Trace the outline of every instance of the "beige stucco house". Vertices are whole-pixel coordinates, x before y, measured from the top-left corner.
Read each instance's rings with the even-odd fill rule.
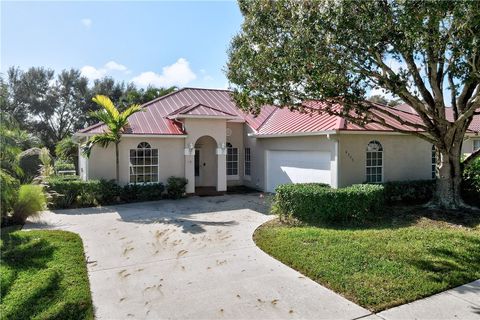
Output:
[[[145,111],[134,115],[130,118],[129,127],[120,144],[120,184],[162,182],[171,176],[188,178],[187,193],[194,193],[201,187],[214,187],[218,191],[225,191],[227,186],[242,185],[270,192],[281,183],[315,182],[329,183],[332,187],[342,187],[356,183],[427,179],[433,178],[435,156],[430,143],[412,135],[400,134],[378,125],[357,126],[340,118],[319,112],[309,113],[294,112],[266,105],[257,117],[244,113],[238,109],[232,100],[230,91],[192,88],[185,88],[149,102],[143,106]],[[80,155],[79,168],[81,179],[115,179],[115,154],[113,145],[107,148],[95,146],[89,159]],[[477,116],[470,127],[463,145],[464,153],[471,153],[476,148],[480,148],[480,122]],[[101,123],[76,132],[75,137],[80,142],[106,129]],[[403,117],[413,119],[418,116],[405,105],[392,109]],[[311,110],[319,110],[319,102],[311,102]]]

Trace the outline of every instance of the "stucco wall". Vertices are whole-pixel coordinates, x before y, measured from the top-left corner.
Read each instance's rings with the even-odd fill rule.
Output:
[[[251,147],[251,181],[244,180],[244,184],[256,189],[263,190],[265,189],[266,168],[265,163],[266,150],[274,150],[295,151],[308,150],[330,152],[331,154],[332,185],[336,186],[336,158],[335,145],[336,143],[333,136],[330,140],[325,136],[284,137],[274,138],[258,138],[248,137],[248,133],[252,133],[252,130],[246,126],[245,135],[245,147]]]
[[[369,135],[341,134],[339,137],[339,153],[340,163],[339,186],[345,186],[357,183],[362,183],[366,181],[366,148],[368,143],[373,140],[379,141],[383,147],[383,181],[412,180],[431,179],[431,144],[417,137],[404,135]]]
[[[184,147],[184,138],[141,138],[124,136],[119,146],[120,176],[120,184],[125,184],[129,183],[129,153],[130,149],[135,149],[140,142],[147,142],[151,145],[152,149],[159,149],[159,181],[165,183],[168,177],[173,176],[184,177],[184,157],[183,153]],[[88,160],[88,179],[115,179],[115,154],[114,145],[110,145],[107,149],[99,146],[94,147]]]

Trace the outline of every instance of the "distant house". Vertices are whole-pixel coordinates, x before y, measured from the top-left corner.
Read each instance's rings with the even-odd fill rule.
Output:
[[[244,185],[270,192],[281,183],[317,182],[327,183],[334,187],[348,186],[355,183],[421,179],[431,179],[434,174],[435,154],[430,143],[412,135],[397,133],[378,124],[369,124],[364,128],[327,113],[302,113],[266,105],[257,117],[242,113],[231,100],[231,91],[193,88],[185,88],[144,104],[145,112],[135,114],[129,119],[130,126],[120,142],[120,184],[163,182],[171,175],[188,178],[187,193],[194,193],[197,187],[214,187],[219,191],[225,191],[227,186]],[[113,145],[107,148],[96,146],[88,159],[80,155],[79,166],[80,174],[83,179],[103,178],[114,179],[115,173]],[[467,154],[480,147],[480,117],[476,116],[471,125],[463,143],[463,151]],[[94,134],[103,132],[105,125],[97,124],[75,133],[76,140],[82,141]],[[389,109],[412,121],[420,121],[414,112],[407,104]],[[322,109],[322,102],[312,101],[305,104],[314,111]],[[387,119],[391,124],[402,126],[393,119]]]

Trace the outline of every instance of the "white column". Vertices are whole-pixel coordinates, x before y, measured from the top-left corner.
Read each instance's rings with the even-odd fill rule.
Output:
[[[216,190],[219,191],[226,191],[227,189],[227,185],[226,164],[226,149],[224,148],[217,148],[217,152],[216,150],[217,156],[217,186]]]
[[[194,158],[195,150],[194,148],[191,152],[189,148],[185,148],[184,150],[185,160],[185,177],[188,181],[187,185],[186,186],[186,193],[195,193],[195,183],[194,162]]]

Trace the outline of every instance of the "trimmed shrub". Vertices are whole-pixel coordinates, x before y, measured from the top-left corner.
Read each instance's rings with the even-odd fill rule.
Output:
[[[23,175],[21,179],[22,182],[31,182],[39,173],[40,167],[42,163],[40,159],[40,154],[42,153],[42,149],[38,148],[32,148],[24,151],[19,154],[19,165],[23,171]]]
[[[184,178],[178,177],[173,177],[173,176],[168,178],[167,182],[167,186],[166,186],[168,197],[172,199],[178,199],[184,196],[186,192],[186,186],[188,182],[188,180]]]
[[[165,189],[164,185],[161,183],[155,183],[151,184],[137,184],[125,185],[123,188],[121,198],[122,200],[127,202],[142,201],[160,200]]]
[[[471,162],[468,166],[464,168],[463,174],[462,195],[463,198],[468,204],[480,207],[480,157]]]
[[[53,191],[52,199],[50,207],[56,209],[62,208],[85,207],[101,204],[98,199],[102,197],[101,192],[100,180],[90,180],[86,181],[80,180],[68,180],[61,177],[55,176],[50,178],[46,181],[50,191]]]
[[[75,170],[75,166],[73,163],[60,159],[56,161],[55,162],[54,166],[55,172],[69,170]]]
[[[47,201],[46,195],[41,185],[33,185],[29,184],[20,186],[17,199],[13,207],[13,213],[12,218],[15,223],[22,224],[25,222],[28,217],[33,216],[39,213],[39,211],[46,209]]]
[[[313,223],[322,222],[333,223],[342,222],[362,222],[367,220],[373,218],[381,212],[384,202],[384,187],[380,185],[361,184],[339,189],[332,189],[321,184],[285,184],[277,187],[274,202],[275,213],[279,214],[281,219],[287,219],[294,218],[301,221]]]
[[[435,180],[417,180],[413,181],[397,181],[387,182],[383,183],[384,189],[385,200],[387,204],[421,204],[426,203],[431,200],[435,189]]]

